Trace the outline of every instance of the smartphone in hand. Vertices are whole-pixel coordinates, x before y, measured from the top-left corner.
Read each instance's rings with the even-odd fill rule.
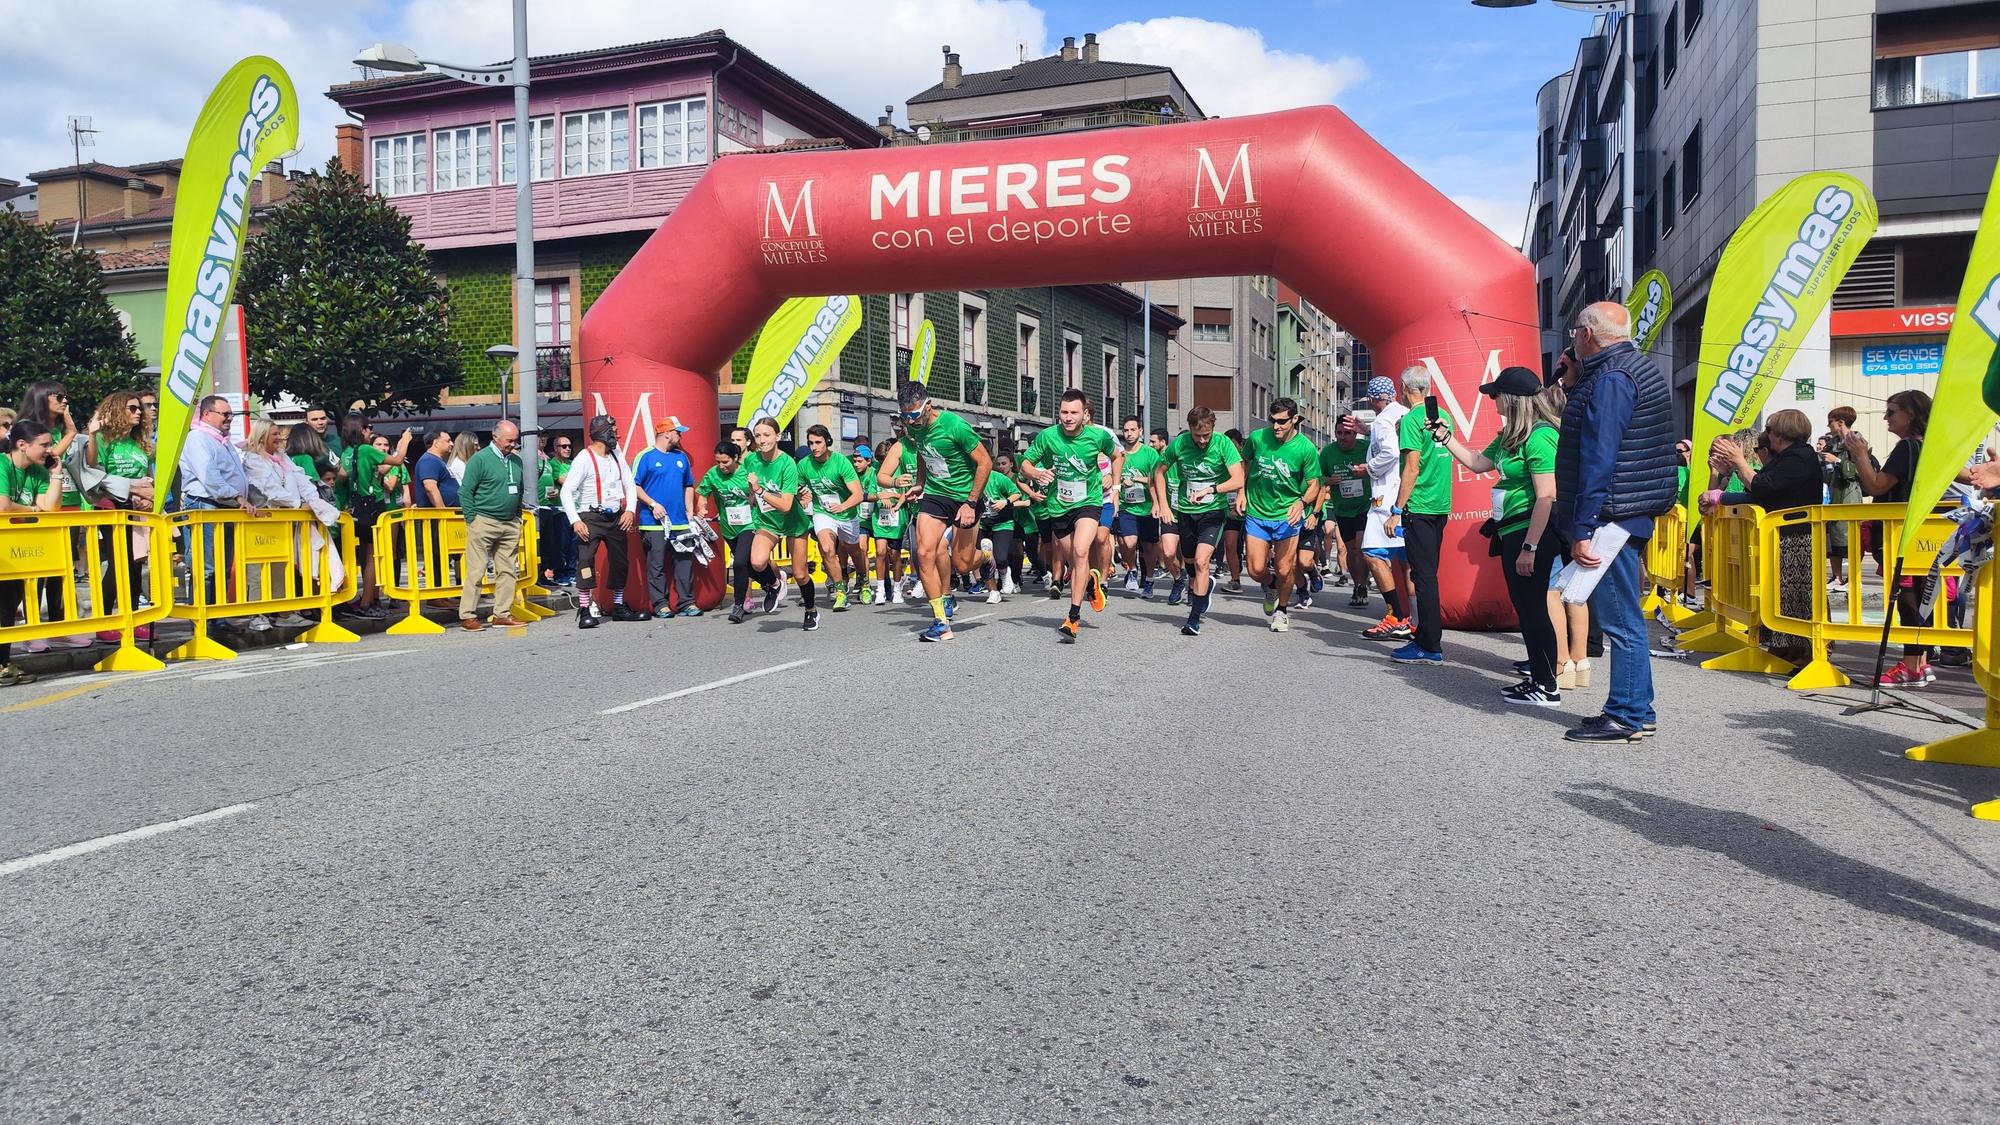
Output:
[[[1425,408],[1427,423],[1434,425],[1440,420],[1439,407],[1437,398],[1434,394],[1425,396]]]

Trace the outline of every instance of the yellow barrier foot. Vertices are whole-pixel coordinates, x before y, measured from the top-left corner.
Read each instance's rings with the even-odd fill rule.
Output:
[[[129,635],[122,643],[95,666],[95,670],[101,672],[138,672],[163,670],[166,666],[161,660],[134,646]]]
[[[352,643],[360,641],[359,635],[331,620],[331,613],[323,613],[321,622],[299,635],[298,640],[310,643]]]
[[[442,635],[447,631],[443,626],[424,617],[418,603],[411,603],[411,614],[387,628],[386,633],[393,635]]]
[[[555,612],[525,599],[517,599],[512,611],[511,615],[520,620],[530,622],[541,620],[553,616]]]
[[[1973,805],[1969,813],[1975,818],[1993,821],[2000,821],[2000,797],[1993,800]]]
[[[1684,605],[1677,602],[1668,602],[1665,606],[1664,615],[1668,623],[1677,628],[1686,628],[1688,623],[1705,614],[1688,608]]]
[[[1789,689],[1797,691],[1810,691],[1847,686],[1852,682],[1848,676],[1828,660],[1822,658],[1814,660],[1802,668],[1790,680],[1787,685]]]
[[[1733,634],[1718,628],[1711,628],[1679,635],[1675,639],[1675,647],[1677,651],[1688,652],[1724,654],[1733,653],[1747,646],[1748,642]]]
[[[1908,760],[1996,768],[2000,768],[2000,730],[1989,728],[1969,732],[1907,750],[1904,755]]]
[[[1695,611],[1679,607],[1683,616],[1676,619],[1671,607],[1669,611],[1669,618],[1682,633],[1693,633],[1714,628],[1716,623],[1713,612],[1709,610]]]
[[[1746,645],[1739,649],[1701,663],[1703,669],[1733,671],[1771,675],[1793,673],[1795,666],[1757,647]]]
[[[236,651],[225,646],[207,636],[199,627],[190,639],[167,654],[166,659],[172,661],[195,660],[229,660],[237,657]]]

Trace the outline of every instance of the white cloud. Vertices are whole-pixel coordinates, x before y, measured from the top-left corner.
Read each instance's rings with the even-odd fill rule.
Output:
[[[1191,17],[1167,17],[1115,25],[1099,35],[1104,59],[1169,64],[1202,109],[1211,116],[1236,116],[1332,102],[1344,91],[1369,76],[1367,66],[1357,58],[1343,57],[1330,60],[1272,48],[1257,29]]]
[[[1455,204],[1491,229],[1510,245],[1519,248],[1525,223],[1524,205],[1518,200],[1508,200],[1476,195],[1458,194],[1450,197]]]

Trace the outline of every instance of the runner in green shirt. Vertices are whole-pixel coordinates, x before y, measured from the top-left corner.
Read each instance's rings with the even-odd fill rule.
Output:
[[[1160,522],[1153,509],[1153,476],[1160,463],[1160,451],[1166,443],[1163,429],[1150,437],[1145,433],[1140,419],[1135,415],[1123,420],[1121,427],[1124,454],[1119,484],[1119,505],[1114,530],[1121,559],[1126,567],[1125,589],[1150,600],[1154,593],[1152,574],[1159,564]]]
[[[1289,623],[1287,604],[1296,583],[1300,534],[1306,512],[1316,507],[1320,490],[1318,450],[1299,431],[1299,413],[1295,400],[1280,397],[1270,406],[1269,427],[1253,431],[1246,439],[1247,482],[1244,494],[1235,499],[1235,508],[1246,520],[1248,570],[1265,586],[1264,609],[1273,632],[1287,632]]]
[[[903,604],[905,575],[903,543],[912,509],[906,502],[915,481],[914,471],[906,466],[889,481],[882,481],[873,470],[867,476],[877,484],[871,531],[876,540],[876,566],[872,597],[876,604]],[[892,438],[877,458],[878,463],[886,464],[901,445],[901,438]],[[900,434],[901,423],[896,421],[895,426]]]
[[[829,581],[833,612],[844,612],[848,607],[846,578],[859,563],[856,557],[862,533],[858,510],[866,498],[851,461],[832,452],[831,432],[825,425],[816,424],[808,428],[807,454],[797,460],[798,470],[804,490],[811,498],[811,525]]]
[[[730,620],[737,624],[745,617],[750,578],[750,562],[754,532],[754,507],[750,493],[748,474],[738,446],[733,441],[721,441],[715,448],[715,462],[697,484],[698,515],[715,524],[718,534],[725,544],[732,576],[733,596]]]
[[[875,540],[873,528],[873,518],[879,486],[874,481],[875,469],[871,447],[864,443],[856,445],[849,459],[862,489],[862,502],[855,512],[860,536],[854,548],[858,561],[847,571],[852,593],[863,605],[873,604],[872,560]]]
[[[1021,457],[1021,477],[1049,491],[1048,517],[1058,556],[1069,561],[1071,602],[1067,618],[1059,625],[1061,642],[1074,644],[1080,630],[1081,607],[1087,595],[1094,611],[1101,612],[1107,603],[1103,575],[1091,567],[1090,555],[1102,520],[1104,472],[1100,468],[1100,458],[1110,459],[1110,479],[1121,480],[1124,455],[1108,430],[1088,424],[1087,397],[1074,387],[1062,395],[1057,425],[1042,429]]]
[[[934,615],[934,622],[918,639],[922,641],[951,640],[950,619],[955,612],[950,575],[973,570],[977,563],[979,500],[984,494],[992,460],[974,432],[958,415],[937,408],[924,384],[905,379],[898,387],[899,417],[905,426],[905,438],[884,459],[877,480],[884,485],[895,479],[905,458],[913,458],[919,487],[924,491],[915,516],[917,567]],[[949,549],[945,546],[947,529],[954,531]]]
[[[1361,425],[1353,413],[1346,413],[1335,424],[1335,439],[1322,448],[1320,455],[1320,472],[1325,501],[1324,505],[1325,521],[1332,525],[1338,544],[1334,549],[1341,552],[1353,584],[1349,607],[1362,607],[1368,604],[1368,572],[1361,544],[1372,496],[1371,481],[1367,469],[1368,444],[1361,438]]]
[[[1187,412],[1188,429],[1170,442],[1155,473],[1155,508],[1164,524],[1174,530],[1163,534],[1163,549],[1181,558],[1190,600],[1190,613],[1180,632],[1185,636],[1198,636],[1210,603],[1212,559],[1222,540],[1232,496],[1244,487],[1245,474],[1239,449],[1227,437],[1217,438],[1214,410],[1198,405]],[[1169,595],[1168,605],[1178,604],[1183,584],[1178,579]]]
[[[751,428],[756,451],[746,459],[749,489],[756,509],[750,556],[751,573],[766,590],[763,609],[767,615],[777,610],[785,593],[784,580],[772,569],[771,560],[780,541],[787,542],[793,579],[800,586],[805,610],[804,627],[808,632],[818,628],[816,597],[810,574],[809,551],[811,520],[796,461],[779,449],[779,429],[776,421],[768,417],[759,419]],[[731,611],[730,622],[739,624],[743,619],[740,605]]]
[[[1393,662],[1436,666],[1443,664],[1441,602],[1438,575],[1444,531],[1450,519],[1452,482],[1451,457],[1442,444],[1452,431],[1449,413],[1439,409],[1432,395],[1432,377],[1428,367],[1416,366],[1402,373],[1402,396],[1409,410],[1398,423],[1398,445],[1402,460],[1399,494],[1383,527],[1392,538],[1401,529],[1417,605],[1413,640],[1389,655]]]
[[[994,471],[988,475],[985,492],[981,528],[991,545],[993,573],[989,582],[983,574],[974,572],[967,587],[967,594],[974,596],[984,593],[988,604],[1000,604],[1003,600],[1003,586],[1012,593],[1014,585],[1010,572],[1017,538],[1017,525],[1023,497],[1013,478],[1016,466],[1012,455],[1002,454],[995,458]]]

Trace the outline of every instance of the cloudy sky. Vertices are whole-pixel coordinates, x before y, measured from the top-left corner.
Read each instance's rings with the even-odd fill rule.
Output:
[[[690,34],[717,27],[867,120],[911,95],[937,81],[941,44],[951,43],[969,71],[998,69],[1055,50],[1063,36],[1098,32],[1108,59],[1170,64],[1210,115],[1236,115],[1324,102],[1338,104],[1395,153],[1511,241],[1519,241],[1532,171],[1535,90],[1569,63],[1590,19],[1544,5],[1508,11],[1475,9],[1465,0],[1283,0],[1183,6],[1112,0],[680,0],[530,0],[531,51],[538,55]],[[287,166],[318,167],[330,154],[337,109],[311,93],[357,76],[349,61],[359,47],[381,40],[405,41],[424,55],[459,62],[493,61],[511,54],[509,0],[0,0],[0,169],[6,179],[71,162],[65,118],[88,114],[98,132],[87,158],[122,165],[181,155],[193,117],[216,78],[244,54],[267,53],[287,66],[307,103],[302,150]]]

